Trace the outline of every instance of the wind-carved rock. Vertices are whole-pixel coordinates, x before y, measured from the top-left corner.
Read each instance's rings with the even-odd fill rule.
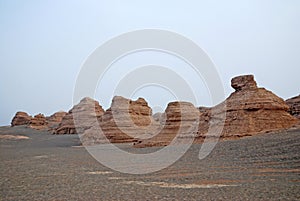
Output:
[[[231,80],[231,84],[232,88],[233,88],[237,91],[246,90],[250,90],[257,89],[257,84],[255,80],[253,75],[242,75],[244,76],[239,76],[235,77]]]
[[[204,138],[207,134],[213,136],[214,132],[209,132],[209,129],[214,130],[221,130],[221,137],[224,138],[241,137],[246,136],[289,128],[298,122],[298,121],[287,112],[289,108],[287,104],[280,98],[271,92],[263,88],[258,88],[254,79],[253,75],[246,75],[232,78],[231,85],[236,91],[231,94],[224,102],[212,108],[204,110],[201,112],[198,138]],[[212,116],[218,117],[222,115],[226,117],[222,124],[221,120],[217,120],[212,123],[211,124]],[[214,111],[214,116],[210,113]]]
[[[299,119],[300,119],[300,95],[296,96],[292,98],[286,100],[286,104],[290,107],[289,108],[288,112],[295,117]]]
[[[46,117],[47,123],[48,123],[48,127],[49,131],[53,131],[53,129],[57,128],[62,121],[63,117],[67,114],[67,112],[61,111],[59,112],[57,112],[48,117]]]
[[[117,143],[132,142],[141,139],[151,137],[153,134],[153,129],[159,126],[152,118],[152,110],[147,103],[142,97],[135,101],[121,97],[122,96],[115,96],[112,101],[111,107],[107,110],[99,119],[98,123],[91,128],[85,131],[83,136],[81,138],[82,144],[86,144],[109,143],[107,142]]]
[[[87,98],[84,98],[76,105],[63,117],[61,122],[58,127],[53,130],[53,134],[83,134],[84,131],[90,128],[97,123],[97,119],[104,114],[104,111],[97,101],[94,100],[90,98],[86,97]],[[75,125],[76,122],[76,127]]]
[[[30,121],[28,126],[31,128],[38,130],[44,130],[48,128],[48,123],[45,116],[44,115],[40,113],[40,114],[35,115]]]
[[[151,138],[150,139],[140,140],[133,146],[137,147],[165,146],[171,143],[173,144],[188,143],[196,136],[199,121],[199,112],[197,108],[193,104],[186,102],[180,102],[176,101],[178,102],[173,102],[169,103],[165,111],[165,115],[161,114],[158,120],[161,125],[158,134]]]
[[[35,115],[33,118],[24,112],[17,112],[11,123],[12,126],[24,125],[36,129],[47,129],[56,134],[80,134],[81,139],[83,144],[88,145],[100,143],[114,143],[135,142],[135,147],[161,146],[165,146],[169,144],[184,143],[190,143],[190,139],[201,142],[206,138],[234,138],[255,135],[255,134],[286,129],[299,124],[300,108],[300,95],[285,101],[266,89],[257,87],[257,85],[253,75],[244,75],[236,77],[231,80],[231,86],[236,90],[225,101],[214,107],[202,107],[196,108],[193,104],[186,102],[173,102],[169,103],[164,113],[158,113],[152,116],[152,110],[144,99],[140,98],[135,101],[118,96],[114,97],[110,108],[104,112],[98,102],[90,98],[84,98],[67,113],[63,112],[59,112],[47,117],[41,114]]]
[[[30,116],[25,112],[22,112],[20,111],[16,113],[12,120],[11,125],[12,126],[28,125],[30,121],[33,118]]]

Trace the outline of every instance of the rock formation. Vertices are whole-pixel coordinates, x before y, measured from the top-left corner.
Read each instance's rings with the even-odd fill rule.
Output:
[[[297,123],[297,119],[290,115],[287,111],[290,108],[285,104],[284,100],[278,97],[271,92],[263,88],[258,88],[254,79],[253,75],[237,76],[231,80],[231,85],[236,91],[229,96],[224,102],[212,108],[200,107],[197,110],[191,103],[175,102],[169,104],[165,112],[166,116],[165,124],[161,125],[163,128],[159,134],[150,139],[140,140],[135,145],[136,147],[159,146],[163,146],[169,144],[174,138],[177,133],[180,139],[192,137],[195,137],[195,142],[202,142],[207,137],[214,138],[219,137],[228,139],[229,138],[243,137],[266,132],[279,130],[291,127]],[[192,130],[198,122],[197,130]],[[157,115],[156,120],[161,121]]]
[[[154,122],[152,118],[152,109],[148,105],[146,101],[142,97],[135,101],[124,98],[120,96],[115,96],[112,101],[111,107],[99,118],[99,122],[95,126],[90,129],[85,131],[83,136],[81,138],[83,144],[92,144],[108,142],[104,137],[105,136],[110,142],[115,143],[133,142],[138,138],[143,138],[148,137],[152,135],[153,129],[157,128],[159,124]]]
[[[46,118],[43,114],[40,114],[42,113],[36,115],[32,118],[31,119],[28,126],[31,128],[39,130],[47,129],[48,128],[48,124]]]
[[[245,75],[236,77],[231,80],[231,86],[236,90],[225,101],[218,105],[210,108],[204,107],[196,108],[193,104],[186,102],[173,102],[169,103],[164,113],[158,113],[152,116],[152,110],[144,99],[140,98],[135,101],[118,96],[114,97],[110,108],[104,112],[98,102],[90,98],[84,98],[67,113],[63,112],[59,112],[47,117],[41,114],[35,115],[33,118],[24,112],[17,112],[11,123],[12,126],[24,125],[36,129],[48,129],[55,134],[80,134],[83,144],[87,145],[110,142],[114,143],[135,142],[135,147],[160,146],[164,146],[170,143],[182,142],[186,139],[195,139],[196,142],[201,142],[207,137],[216,138],[234,138],[246,136],[289,128],[299,123],[300,113],[300,95],[285,101],[266,89],[257,87],[253,75]]]
[[[17,126],[24,125],[28,125],[29,123],[32,118],[33,117],[29,116],[26,112],[17,112],[13,118],[11,124],[11,126]]]
[[[24,112],[17,112],[13,119],[11,123],[11,126],[17,126],[24,125],[31,128],[39,130],[50,130],[58,126],[61,121],[63,117],[66,113],[64,112],[58,112],[54,114],[49,117],[46,117],[42,114],[41,113],[36,115],[33,117]]]
[[[53,129],[57,128],[61,122],[63,118],[67,113],[63,111],[59,111],[61,112],[57,112],[48,117],[46,117],[47,123],[48,123],[48,127],[50,131]]]
[[[179,141],[183,142],[181,138],[194,138],[197,132],[197,125],[199,122],[199,109],[195,108],[193,104],[186,102],[172,102],[168,104],[168,105],[165,111],[165,115],[161,114],[158,120],[161,125],[160,129],[157,135],[149,139],[143,140],[139,140],[136,144],[135,142],[135,147],[141,147],[162,146],[166,146],[177,136],[179,137],[175,143]]]
[[[160,123],[161,124],[163,124],[165,121],[166,119],[166,115],[167,114],[158,112],[156,113],[152,116],[154,120]]]
[[[247,75],[243,76],[239,76],[232,79],[231,85],[236,91],[234,92],[221,104],[209,109],[202,109],[199,127],[198,138],[202,138],[206,135],[213,136],[215,135],[214,130],[221,130],[221,137],[224,138],[241,137],[288,128],[289,128],[298,122],[298,121],[287,112],[289,108],[282,98],[280,98],[271,92],[263,88],[258,88],[254,79],[253,75]],[[222,122],[221,116],[225,117],[226,113],[226,117],[224,122]],[[211,130],[209,133],[209,127]]]
[[[300,119],[300,95],[297,96],[286,100],[286,104],[290,107],[289,108],[288,112],[295,117],[299,119]]]
[[[94,100],[86,97],[81,100],[79,104],[75,105],[65,116],[63,116],[62,120],[58,127],[53,130],[53,134],[81,134],[86,130],[90,128],[97,123],[97,118],[98,118],[103,115],[104,111],[97,101]],[[76,122],[76,126],[75,128],[74,119]]]

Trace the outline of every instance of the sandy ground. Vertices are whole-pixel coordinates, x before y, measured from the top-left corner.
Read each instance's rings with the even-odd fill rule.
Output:
[[[238,140],[220,142],[209,156],[202,160],[197,159],[201,144],[194,144],[183,157],[171,166],[158,172],[142,175],[133,175],[116,172],[100,164],[81,146],[77,135],[51,135],[47,133],[21,127],[0,127],[0,168],[1,172],[0,189],[0,200],[136,200],[276,200],[300,200],[300,129],[287,132],[265,134]],[[139,153],[152,152],[158,148],[137,149],[123,144],[122,149],[129,152]]]

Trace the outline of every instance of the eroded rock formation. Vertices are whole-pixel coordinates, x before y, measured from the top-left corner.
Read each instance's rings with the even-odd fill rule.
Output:
[[[81,134],[86,130],[90,128],[97,123],[97,118],[98,118],[104,114],[104,111],[97,101],[94,100],[90,98],[84,98],[76,105],[64,116],[63,117],[61,122],[58,127],[53,130],[53,134]],[[76,123],[76,128],[74,122],[74,120]]]
[[[12,120],[11,125],[12,126],[28,125],[30,121],[33,118],[30,116],[25,112],[22,112],[20,111],[16,113]]]
[[[155,123],[152,118],[152,110],[147,103],[142,97],[135,101],[121,97],[122,96],[115,96],[112,101],[111,107],[100,117],[98,123],[91,128],[85,131],[81,139],[84,144],[89,144],[102,143],[107,142],[104,138],[104,134],[108,140],[113,143],[117,143],[132,142],[139,138],[143,138],[146,136],[151,136],[151,132],[155,127]],[[157,122],[156,124],[158,126],[159,126]]]
[[[231,80],[231,85],[236,91],[229,96],[224,102],[212,108],[202,107],[196,109],[191,103],[183,103],[177,102],[169,104],[166,110],[166,120],[160,133],[151,139],[141,140],[135,145],[136,147],[159,146],[163,146],[169,144],[178,133],[179,139],[194,137],[196,142],[201,142],[207,137],[214,138],[219,137],[228,139],[246,136],[289,128],[297,123],[297,119],[292,116],[287,112],[289,108],[287,104],[280,98],[271,92],[263,88],[258,88],[253,75],[237,76]],[[198,123],[197,131],[193,130],[196,122]]]
[[[295,117],[299,119],[300,119],[300,95],[297,96],[286,100],[286,102],[289,107],[289,108],[288,112]]]
[[[63,112],[59,112],[47,117],[41,114],[35,115],[33,118],[24,112],[17,112],[11,123],[12,126],[24,125],[36,129],[47,129],[56,134],[79,134],[84,145],[88,145],[111,142],[112,143],[134,142],[136,147],[159,146],[164,146],[170,143],[182,142],[186,139],[195,139],[196,142],[201,142],[207,137],[215,138],[219,137],[228,139],[246,136],[289,128],[299,123],[300,113],[300,95],[285,101],[266,89],[257,87],[253,75],[245,75],[236,77],[231,80],[231,85],[235,90],[224,102],[214,107],[202,107],[196,108],[193,104],[186,102],[175,102],[169,103],[164,113],[158,113],[152,116],[152,110],[144,99],[140,98],[135,101],[118,96],[114,97],[110,108],[104,112],[98,102],[90,98],[84,98],[67,113]],[[176,136],[177,141],[173,141]]]
[[[161,146],[165,146],[169,144],[177,135],[179,137],[172,143],[176,143],[183,142],[183,138],[189,138],[193,139],[196,135],[199,121],[199,111],[193,104],[186,102],[172,102],[168,104],[168,105],[165,111],[165,115],[161,114],[158,119],[158,122],[160,122],[160,130],[155,130],[159,133],[150,139],[140,140],[136,143],[135,142],[135,147],[142,147]]]
[[[62,121],[63,117],[67,114],[67,112],[61,111],[59,112],[57,112],[48,117],[46,117],[46,118],[48,125],[49,130],[55,129],[55,128],[59,126],[59,125]]]
[[[212,131],[222,129],[221,136],[222,138],[241,137],[283,129],[289,128],[295,124],[298,121],[287,112],[289,108],[287,104],[280,98],[271,92],[263,88],[258,88],[254,79],[253,75],[246,75],[244,76],[239,76],[232,79],[231,85],[236,91],[231,94],[223,103],[212,108],[202,111],[199,129],[198,137],[204,137],[207,133],[211,136],[215,135]],[[221,121],[221,116],[226,117],[224,122]],[[207,132],[210,127],[212,132]],[[211,122],[210,125],[206,123]]]
[[[48,128],[48,124],[46,118],[43,114],[40,114],[42,113],[36,115],[32,118],[31,119],[28,126],[31,128],[39,130],[43,130]]]

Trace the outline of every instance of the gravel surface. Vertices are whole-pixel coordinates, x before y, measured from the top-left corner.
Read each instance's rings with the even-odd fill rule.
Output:
[[[158,172],[142,175],[133,175],[116,172],[100,164],[81,146],[77,135],[51,135],[47,133],[22,127],[0,127],[0,135],[7,135],[26,136],[30,139],[6,139],[0,138],[0,168],[1,172],[0,189],[0,200],[85,200],[89,201],[100,200],[208,200],[300,200],[300,129],[286,132],[264,134],[237,140],[219,142],[211,154],[203,160],[199,160],[198,156],[201,144],[194,144],[183,157],[171,166]],[[123,150],[136,153],[153,152],[158,148],[135,149],[127,145],[122,145]]]

